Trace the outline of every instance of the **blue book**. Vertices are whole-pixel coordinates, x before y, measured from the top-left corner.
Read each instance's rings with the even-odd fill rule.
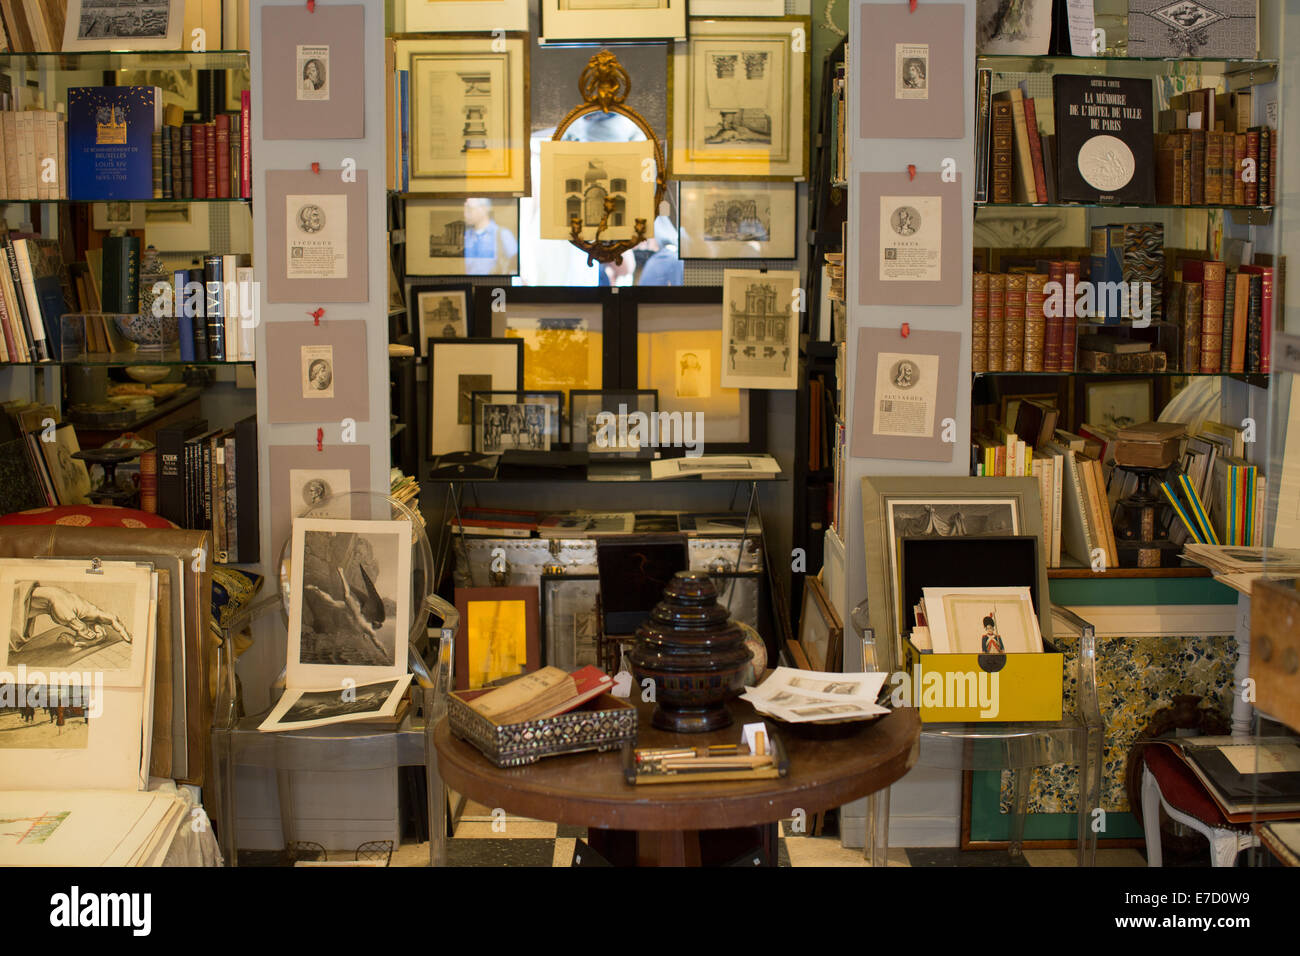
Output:
[[[187,282],[187,270],[175,270],[173,281],[173,313],[178,323],[180,357],[182,361],[195,361],[192,317],[186,305],[185,287]]]
[[[162,96],[158,87],[73,87],[68,89],[67,154],[69,198],[79,200],[145,200],[153,198],[152,157],[152,134],[162,126]]]
[[[1123,242],[1124,226],[1093,226],[1091,233],[1091,265],[1090,278],[1093,294],[1092,314],[1095,319],[1109,325],[1120,325],[1124,301],[1118,297],[1118,290],[1123,281]]]

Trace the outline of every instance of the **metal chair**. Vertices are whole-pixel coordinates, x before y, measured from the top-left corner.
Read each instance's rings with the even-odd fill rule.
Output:
[[[394,846],[393,841],[389,840],[367,841],[356,848],[354,856],[354,861],[373,862],[382,861],[386,867],[390,864]]]

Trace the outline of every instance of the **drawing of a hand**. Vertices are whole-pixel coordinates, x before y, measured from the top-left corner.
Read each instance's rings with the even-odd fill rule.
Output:
[[[103,610],[76,594],[58,586],[37,586],[32,591],[28,605],[28,623],[41,613],[48,614],[55,623],[73,630],[79,637],[74,643],[81,645],[101,639],[108,632],[116,632],[124,642],[131,643],[131,637],[117,615]]]

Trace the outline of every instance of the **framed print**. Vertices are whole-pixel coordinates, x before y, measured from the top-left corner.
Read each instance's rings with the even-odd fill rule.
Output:
[[[606,289],[557,288],[510,288],[502,310],[494,309],[491,296],[477,296],[475,303],[475,333],[496,338],[518,339],[523,343],[525,359],[522,387],[529,391],[560,391],[567,397],[571,389],[600,389],[606,381],[618,382],[618,339],[613,322],[614,305]]]
[[[652,142],[596,143],[544,140],[541,144],[540,238],[572,240],[571,221],[577,218],[582,224],[580,238],[590,241],[619,241],[635,239],[635,225],[638,219],[649,225],[654,221],[655,180],[643,181],[643,172],[648,168],[654,174],[654,151]]]
[[[571,447],[575,451],[586,451],[591,458],[604,457],[645,459],[656,457],[661,437],[670,440],[673,436],[661,436],[658,412],[658,393],[654,390],[573,390],[570,394]]]
[[[805,581],[802,606],[799,620],[798,643],[806,656],[810,670],[832,672],[840,671],[843,665],[842,654],[843,626],[838,614],[831,605],[819,577],[809,576]]]
[[[473,451],[485,454],[498,454],[507,450],[546,452],[559,446],[564,394],[557,392],[483,391],[471,394],[474,444]]]
[[[399,0],[394,5],[394,17],[396,21],[396,32],[422,33],[433,32],[489,32],[495,30],[528,31],[529,0]]]
[[[749,182],[720,182],[708,183],[688,181],[679,183],[679,254],[682,259],[770,259],[796,258],[795,238],[797,234],[796,187],[793,183]]]
[[[692,429],[689,443],[703,441],[710,454],[728,454],[766,450],[765,400],[760,390],[721,386],[721,377],[725,351],[723,340],[722,289],[716,288],[632,288],[619,294],[625,310],[631,305],[634,317],[623,335],[635,335],[635,348],[622,348],[623,361],[633,364],[623,372],[622,381],[635,381],[638,388],[658,390],[660,413],[681,418],[684,439],[687,427]],[[664,457],[679,454],[679,450],[661,446]]]
[[[141,209],[146,246],[151,245],[161,252],[192,252],[207,251],[212,245],[210,234],[210,207],[204,202],[149,202],[135,205]]]
[[[185,0],[68,0],[61,52],[120,50],[127,51],[162,50],[178,51],[185,47],[183,32]]]
[[[335,421],[348,417],[360,422],[369,422],[366,326],[365,320],[339,320],[323,319],[318,327],[311,322],[286,321],[268,322],[265,327],[267,353],[283,364],[268,380],[267,413],[269,421],[275,423],[297,423]]]
[[[1110,381],[1090,381],[1085,383],[1085,421],[1117,429],[1152,421],[1154,384],[1150,378],[1116,382]]]
[[[777,179],[800,180],[808,175],[808,146],[806,117],[809,59],[803,45],[795,42],[796,35],[809,36],[811,23],[807,17],[786,17],[763,20],[691,20],[688,41],[674,43],[670,69],[669,106],[671,136],[670,173],[674,178],[729,180]]]
[[[132,230],[145,228],[145,207],[141,203],[125,201],[93,203],[92,207],[92,227],[97,230],[110,231],[114,229]]]
[[[290,541],[293,518],[306,512],[308,500],[324,502],[327,492],[332,496],[372,487],[369,446],[361,443],[326,442],[319,452],[315,445],[273,445],[268,448],[270,497],[269,514],[272,554],[279,554]],[[367,516],[338,513],[332,508],[330,517],[350,518]],[[325,487],[315,486],[309,492],[306,485],[317,477]]]
[[[523,342],[516,339],[492,338],[443,339],[428,339],[430,413],[430,444],[428,454],[433,457],[453,452],[471,451],[473,443],[472,395],[477,391],[518,391],[522,386],[524,363]]]
[[[958,380],[962,346],[961,333],[914,329],[905,340],[896,328],[863,328],[858,333],[853,419],[850,452],[855,457],[933,461],[953,461],[954,446],[942,440],[942,421],[956,417]]]
[[[542,665],[538,625],[538,588],[531,586],[524,587],[455,588],[455,605],[460,614],[463,639],[456,642],[455,689],[464,690],[482,687],[498,680],[538,669]]]
[[[416,339],[418,354],[425,355],[428,338],[467,338],[470,332],[471,310],[473,291],[472,286],[448,286],[408,283],[406,300],[408,312],[409,329]]]
[[[897,661],[902,661],[901,634],[911,627],[901,600],[900,546],[902,537],[962,537],[1028,535],[1038,537],[1041,549],[1042,519],[1036,478],[918,477],[864,476],[861,487],[867,574],[867,590],[871,623],[878,636],[888,636]],[[1039,595],[1049,594],[1045,562],[1039,559],[1037,566]],[[1041,615],[1039,627],[1044,637],[1050,639],[1049,615]]]
[[[343,182],[339,177],[314,174],[309,170],[271,170],[266,172],[267,198],[266,296],[268,302],[365,302],[369,299],[367,242],[368,222],[366,193],[368,172],[358,169],[355,182]]]
[[[958,305],[963,301],[965,280],[970,267],[962,258],[962,213],[960,173],[952,183],[942,181],[939,173],[918,173],[912,180],[905,170],[897,173],[859,173],[857,181],[862,226],[859,260],[858,305]]]
[[[292,687],[338,688],[346,677],[359,683],[396,677],[406,673],[408,638],[411,619],[411,524],[406,521],[363,521],[306,517],[293,520],[286,684]]]
[[[397,67],[410,73],[410,192],[448,195],[475,196],[527,195],[529,188],[529,156],[528,39],[511,33],[504,37],[472,37],[444,36],[396,41]]]
[[[540,0],[542,42],[593,40],[604,42],[620,40],[685,38],[686,34],[686,0]]]
[[[928,3],[913,11],[897,4],[869,5],[862,9],[860,38],[854,42],[854,63],[860,108],[860,134],[865,137],[884,139],[937,138],[960,139],[965,135],[968,107],[964,42],[968,4]],[[864,51],[860,61],[856,50]]]
[[[519,206],[517,201],[474,197],[463,199],[409,199],[406,203],[406,235],[405,250],[407,275],[517,275],[519,270]]]
[[[724,305],[721,386],[754,389],[795,389],[798,383],[798,337],[799,313],[794,309],[800,297],[800,275],[798,271],[769,271],[725,270],[723,274]]]
[[[781,17],[784,13],[784,0],[689,0],[688,7],[690,17]]]
[[[598,666],[598,644],[600,633],[599,594],[599,578],[596,574],[551,576],[544,573],[540,579],[541,613],[546,664],[570,671],[589,665]]]
[[[973,654],[1039,653],[1044,650],[1029,587],[1021,586],[1004,588],[923,588],[923,596],[934,653]]]
[[[365,44],[364,7],[359,4],[341,5],[327,4],[312,12],[304,5],[263,7],[261,16],[262,62],[261,121],[265,140],[323,140],[362,139],[365,135]]]

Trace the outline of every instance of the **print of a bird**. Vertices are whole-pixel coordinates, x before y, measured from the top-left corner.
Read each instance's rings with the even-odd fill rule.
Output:
[[[356,630],[363,634],[380,653],[386,656],[388,652],[378,639],[378,632],[384,623],[386,614],[382,601],[364,569],[360,569],[367,593],[359,600],[348,583],[342,569],[336,569],[343,588],[343,600],[339,600],[313,584],[304,584],[304,593],[311,598],[311,608],[314,620],[324,625],[329,630],[346,632]]]

